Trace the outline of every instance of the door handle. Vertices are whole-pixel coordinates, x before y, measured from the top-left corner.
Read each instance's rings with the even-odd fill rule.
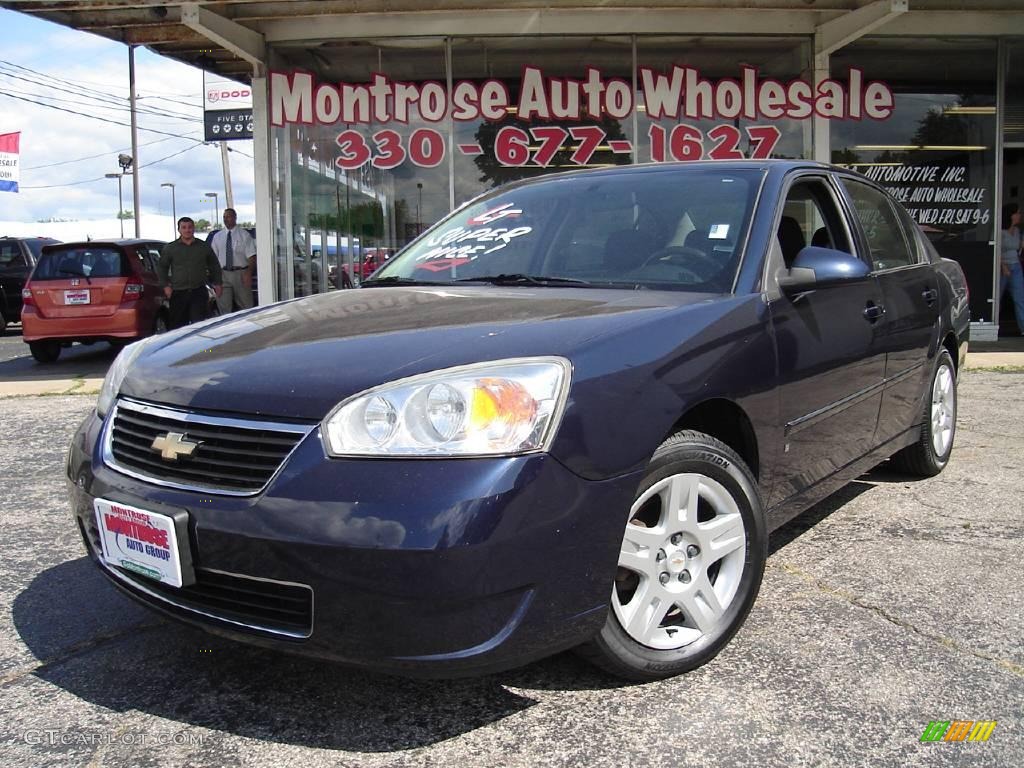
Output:
[[[938,297],[938,293],[936,289],[929,288],[923,291],[921,295],[927,305],[932,306],[936,301]]]
[[[870,322],[872,323],[876,322],[884,316],[885,312],[884,307],[877,305],[873,303],[869,303],[863,313],[864,317]]]

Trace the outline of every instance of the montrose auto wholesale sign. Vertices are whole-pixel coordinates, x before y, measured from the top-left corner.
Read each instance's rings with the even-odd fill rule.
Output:
[[[253,138],[253,123],[252,92],[250,86],[227,80],[212,80],[204,72],[204,118],[205,140],[210,141],[249,139]]]
[[[308,71],[270,72],[270,108],[272,125],[347,125],[335,138],[337,167],[350,171],[368,164],[379,169],[391,169],[408,162],[420,167],[436,167],[450,151],[473,157],[486,156],[501,166],[548,166],[568,152],[567,165],[588,166],[597,151],[632,156],[636,147],[621,131],[608,132],[642,108],[651,122],[648,126],[649,157],[638,157],[640,161],[770,158],[782,132],[773,122],[783,119],[806,120],[815,115],[832,120],[887,120],[896,106],[893,91],[884,83],[866,80],[860,70],[852,67],[845,82],[829,79],[815,85],[798,78],[785,82],[761,76],[755,67],[743,66],[739,79],[707,80],[696,68],[676,66],[664,71],[643,67],[638,72],[637,95],[631,83],[588,66],[584,80],[552,76],[539,67],[526,66],[513,90],[505,80],[459,81],[450,90],[438,81],[403,83],[376,72],[369,83],[320,83]],[[448,143],[443,123],[449,119],[459,122],[493,124],[492,130],[478,130],[474,141]],[[719,121],[706,132],[688,121]],[[415,115],[426,124],[411,131],[406,128]],[[372,134],[359,128],[382,126]],[[740,119],[752,122],[740,129]]]

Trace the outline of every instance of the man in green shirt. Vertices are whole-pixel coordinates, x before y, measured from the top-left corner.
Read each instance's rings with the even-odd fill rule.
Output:
[[[169,327],[173,329],[205,319],[208,313],[209,301],[207,283],[211,284],[219,298],[222,288],[222,274],[221,267],[213,251],[208,244],[195,238],[195,223],[190,217],[181,217],[177,223],[180,238],[165,245],[158,263],[158,273],[166,295],[170,301]]]

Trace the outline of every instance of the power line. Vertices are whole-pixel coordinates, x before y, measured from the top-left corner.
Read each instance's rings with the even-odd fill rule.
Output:
[[[0,96],[5,96],[38,105],[51,108],[60,111],[85,117],[116,125],[122,127],[130,127],[129,124],[107,119],[99,116],[85,113],[54,105],[6,92],[0,91]],[[181,134],[164,131],[138,126],[138,130],[167,136],[185,138]],[[197,139],[190,139],[199,143],[204,143]]]
[[[59,188],[79,185],[104,180],[106,176],[55,185],[44,185],[34,186],[18,185],[23,189],[46,189]],[[140,165],[140,169],[152,166],[196,148],[202,145],[201,143],[183,149],[159,159]],[[124,174],[129,176],[132,174]]]
[[[131,151],[129,147],[121,149],[117,149],[89,156],[47,164],[28,167],[21,169],[27,171],[54,167],[97,158],[119,153]],[[139,145],[141,147],[149,146],[171,140],[178,137],[164,137],[153,141],[144,143]]]
[[[34,96],[59,101],[65,101],[82,106],[91,106],[98,102],[125,111],[131,111],[127,98],[105,95],[101,98],[97,94],[92,102],[75,101],[45,94],[29,93]],[[22,81],[37,86],[78,96],[89,95],[78,91],[43,82],[4,71],[0,68],[0,76]],[[152,107],[148,105],[136,106],[137,113],[177,119],[192,120],[197,119],[195,114],[189,115],[164,109]]]
[[[76,93],[85,90],[108,97],[122,100],[127,98],[96,89],[89,88],[86,84],[94,81],[79,81],[56,77],[15,63],[0,59],[0,65],[5,65],[60,83],[77,87]],[[163,94],[152,94],[167,101],[194,108],[200,106],[196,103],[177,100]],[[199,100],[203,94],[174,94],[184,97],[194,96]],[[106,85],[110,87],[124,89],[130,87],[111,83]]]

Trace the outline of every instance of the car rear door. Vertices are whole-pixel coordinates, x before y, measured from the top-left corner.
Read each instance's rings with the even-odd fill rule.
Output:
[[[937,276],[927,256],[920,250],[910,217],[877,188],[863,181],[845,175],[840,178],[851,209],[859,221],[874,273],[881,288],[885,317],[881,325],[882,341],[886,353],[885,378],[881,409],[875,442],[882,443],[906,431],[919,419],[922,391],[930,376],[929,356],[938,344],[940,297]]]
[[[769,284],[768,296],[777,348],[779,409],[784,440],[770,506],[802,493],[871,450],[880,405],[885,356],[879,337],[881,290],[874,276],[795,295],[786,295]],[[836,185],[826,173],[803,173],[791,181],[777,216],[777,235],[769,261],[769,278],[786,270],[805,245],[817,245],[857,255],[854,229],[840,204]]]
[[[128,270],[124,255],[121,250],[110,245],[64,247],[52,248],[44,252],[31,282],[34,300],[39,314],[47,319],[85,320],[113,315],[121,303]],[[83,325],[83,334],[88,332]]]

